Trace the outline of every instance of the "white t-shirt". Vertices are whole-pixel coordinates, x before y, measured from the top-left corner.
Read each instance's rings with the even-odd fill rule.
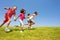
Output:
[[[31,19],[33,19],[35,15],[34,13],[30,18]]]
[[[35,16],[35,14],[34,14],[28,19],[26,20],[32,20]]]

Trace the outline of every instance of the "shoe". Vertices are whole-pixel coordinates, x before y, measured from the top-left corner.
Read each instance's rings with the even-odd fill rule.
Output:
[[[4,30],[8,32],[11,30],[7,28]]]
[[[22,33],[24,31],[19,31]]]

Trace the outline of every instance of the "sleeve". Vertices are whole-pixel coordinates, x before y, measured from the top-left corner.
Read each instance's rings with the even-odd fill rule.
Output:
[[[10,10],[12,8],[3,8],[6,10]]]
[[[20,17],[23,15],[19,14],[19,18]]]
[[[25,16],[24,14],[24,18],[25,20]]]

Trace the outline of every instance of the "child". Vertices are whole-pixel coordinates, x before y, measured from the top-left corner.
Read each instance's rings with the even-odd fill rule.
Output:
[[[16,21],[18,17],[19,19],[21,31],[20,29],[20,32],[24,31],[23,30],[23,24],[24,26],[23,21],[25,18],[25,11],[26,13],[25,9],[21,9],[19,16],[14,20]]]
[[[36,23],[34,22],[33,18],[37,15],[37,11],[35,11],[33,15],[28,14],[28,20],[27,18],[28,22],[28,29],[33,28],[31,26]]]
[[[6,22],[7,24],[7,25],[5,29],[5,31],[10,31],[8,28],[8,27],[11,22],[11,18],[14,14],[14,20],[15,18],[15,14],[16,16],[15,10],[18,8],[15,6],[12,8],[5,8],[3,9],[8,10],[5,15],[5,19],[1,25],[0,26],[1,28]]]

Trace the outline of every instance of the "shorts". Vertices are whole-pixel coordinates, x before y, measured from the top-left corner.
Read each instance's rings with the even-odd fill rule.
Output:
[[[23,26],[24,25],[22,20],[20,19],[19,18],[20,26]]]
[[[6,14],[5,17],[4,23],[8,22],[10,19]]]
[[[28,23],[32,23],[32,20],[28,20]]]

